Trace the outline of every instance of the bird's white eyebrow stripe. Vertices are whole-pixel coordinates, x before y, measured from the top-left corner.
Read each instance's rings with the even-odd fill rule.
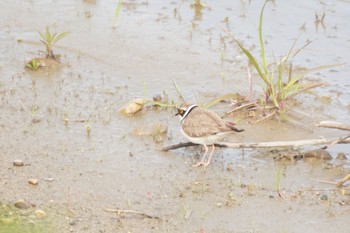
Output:
[[[182,122],[189,113],[196,107],[198,107],[198,105],[191,105],[186,111],[184,115],[181,119],[181,124]]]

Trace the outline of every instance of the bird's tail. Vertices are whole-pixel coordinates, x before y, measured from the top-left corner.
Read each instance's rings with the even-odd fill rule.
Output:
[[[225,122],[226,126],[230,128],[232,130],[236,132],[241,132],[245,130],[243,129],[239,129],[235,127],[235,123],[231,122]]]

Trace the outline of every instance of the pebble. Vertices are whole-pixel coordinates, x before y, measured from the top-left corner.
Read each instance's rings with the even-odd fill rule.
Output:
[[[46,214],[43,210],[38,210],[40,209],[36,210],[35,209],[35,213],[34,211],[36,217],[39,218],[43,218],[47,215]]]
[[[328,200],[328,196],[326,194],[322,194],[320,198],[320,199],[325,201]]]
[[[34,185],[38,185],[38,179],[29,179],[28,182],[29,184]]]
[[[45,178],[43,179],[48,182],[52,182],[56,179],[50,177],[49,178]]]
[[[32,123],[36,124],[34,123],[38,123],[42,120],[38,118],[33,118],[32,121]]]
[[[153,96],[153,100],[156,102],[161,102],[162,100],[162,98],[160,94],[157,94]]]
[[[18,166],[19,167],[24,166],[24,162],[21,160],[14,160],[13,163],[14,166]]]
[[[29,208],[28,204],[22,199],[20,199],[16,201],[14,205],[15,207],[21,209],[25,209]]]

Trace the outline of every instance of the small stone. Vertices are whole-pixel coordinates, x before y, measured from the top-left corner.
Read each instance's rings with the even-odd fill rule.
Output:
[[[21,209],[25,209],[29,208],[28,204],[22,199],[20,199],[16,201],[14,205],[15,207]]]
[[[38,185],[38,179],[29,179],[28,182],[29,184],[34,185]]]
[[[35,213],[34,211],[36,217],[39,218],[43,218],[47,215],[46,214],[43,210],[38,210],[40,209],[36,210],[35,209]]]
[[[32,121],[33,124],[38,123],[42,120],[38,118],[33,118]]]
[[[21,160],[14,160],[13,163],[14,166],[18,166],[19,167],[24,166],[24,162]]]
[[[323,149],[318,149],[314,150],[308,151],[304,153],[304,158],[312,158],[324,160],[331,160],[332,158],[332,157],[329,153],[329,152]]]
[[[69,225],[72,226],[76,225],[77,221],[75,220],[71,220],[70,222],[69,220]]]
[[[77,224],[78,222],[83,220],[80,218],[74,218],[76,219],[72,219],[69,221],[69,225],[72,226],[78,225]]]
[[[160,94],[157,94],[153,96],[153,101],[157,102],[161,102],[162,100],[162,98]]]
[[[339,154],[338,152],[336,159],[339,160],[347,160],[347,155],[346,157],[345,153],[341,152]]]
[[[339,205],[343,206],[347,204],[347,203],[343,200],[339,202]]]
[[[320,198],[320,199],[325,201],[328,200],[328,196],[326,194],[322,194]]]
[[[223,203],[221,202],[217,202],[216,205],[217,207],[221,208],[223,205]]]
[[[52,182],[56,179],[50,177],[49,178],[45,178],[43,179],[48,182]]]

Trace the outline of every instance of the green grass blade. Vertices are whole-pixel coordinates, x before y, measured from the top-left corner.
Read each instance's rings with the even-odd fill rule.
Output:
[[[116,7],[116,13],[115,14],[117,18],[119,16],[120,8],[121,10],[122,1],[124,0],[119,0]]]
[[[295,91],[289,93],[289,95],[285,98],[291,98],[301,93],[306,92],[310,90],[318,87],[326,85],[323,83],[310,83],[308,84],[302,86],[304,87],[297,87],[297,89],[293,90]]]
[[[51,35],[49,31],[49,29],[47,26],[46,31],[46,39],[50,44],[51,39]]]
[[[266,5],[269,0],[266,0],[264,4],[260,14],[259,27],[258,32],[259,30],[259,37],[261,53],[262,64],[265,74],[267,74],[268,73],[266,61],[266,56],[265,52],[263,39],[262,34],[263,16],[264,10]]]
[[[68,35],[69,35],[69,32],[65,32],[60,34],[55,38],[55,43]]]
[[[56,37],[57,33],[53,33],[51,36],[50,41],[51,39],[51,41],[53,45],[56,41]]]
[[[181,90],[177,83],[176,83],[175,79],[172,79],[173,84],[179,96],[182,96]]]
[[[279,192],[280,186],[280,182],[284,172],[283,168],[280,168],[276,173],[275,177],[274,178],[274,186],[276,191]]]
[[[40,36],[42,39],[43,40],[45,41],[46,39],[44,35],[40,32],[38,32]]]
[[[270,85],[270,83],[266,76],[262,71],[259,65],[253,55],[242,45],[239,41],[234,39],[237,44],[242,50],[246,56],[247,56],[250,62],[251,63],[252,63],[256,70],[259,74],[260,76],[267,85]]]
[[[48,46],[46,41],[42,40],[39,41],[44,44],[46,46]]]

